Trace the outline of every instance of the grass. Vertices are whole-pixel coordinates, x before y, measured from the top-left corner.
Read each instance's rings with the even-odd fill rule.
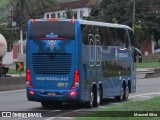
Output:
[[[147,56],[144,56],[142,57],[143,59],[142,63],[136,63],[136,67],[139,68],[155,68],[160,67],[160,53],[154,53],[156,54],[151,54]]]
[[[15,68],[9,68],[8,74],[20,74],[20,72],[17,72]],[[25,73],[25,70],[21,72],[21,73]]]
[[[156,54],[151,54],[147,56],[143,56],[143,62],[160,62],[160,53],[154,53]]]
[[[140,63],[136,63],[136,67],[139,68],[160,68],[160,62],[144,62]]]
[[[78,120],[136,120],[134,119],[141,120],[159,120],[160,114],[160,97],[156,97],[154,98],[142,101],[132,101],[122,102],[121,104],[113,105],[107,107],[103,109],[103,110],[99,112],[95,112],[94,114],[90,114],[90,115],[83,117],[79,117],[75,119]],[[158,115],[158,117],[134,117],[134,113],[144,113],[142,114],[149,113],[153,113]],[[112,115],[118,114],[116,115],[120,116],[129,116],[127,117],[106,117],[107,113],[109,115],[113,114]]]

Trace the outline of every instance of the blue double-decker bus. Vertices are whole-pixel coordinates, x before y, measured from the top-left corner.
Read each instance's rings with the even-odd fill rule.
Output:
[[[141,53],[134,46],[133,32],[130,27],[123,25],[99,22],[88,21],[84,20],[60,20],[52,18],[50,19],[35,19],[29,20],[28,24],[27,41],[27,68],[26,73],[27,95],[28,100],[33,101],[41,102],[42,106],[46,108],[52,106],[61,104],[65,102],[77,101],[86,103],[89,107],[98,106],[103,99],[113,97],[118,101],[128,100],[129,93],[136,93],[136,79],[134,63],[138,54],[140,60],[141,62]]]

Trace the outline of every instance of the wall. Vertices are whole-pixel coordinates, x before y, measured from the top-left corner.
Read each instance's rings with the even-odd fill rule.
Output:
[[[152,41],[150,40],[145,40],[147,41],[143,41],[145,42],[141,44],[140,49],[143,55],[146,51],[147,52],[150,54],[152,53]]]
[[[77,18],[77,19],[81,19],[80,15],[80,11],[83,11],[83,17],[88,17],[89,16],[91,12],[91,8],[85,7],[87,8],[80,8],[72,9],[73,11],[77,11],[77,15],[78,13]],[[55,14],[55,17],[58,18],[58,14],[59,12],[62,19],[63,17],[63,13],[65,13],[65,10],[61,10],[59,11],[49,12],[45,12],[44,15],[44,19],[47,19],[47,16],[48,14],[51,19],[51,14]]]
[[[18,59],[18,53],[20,53],[20,48],[21,50],[20,44],[13,44],[13,59]]]
[[[9,90],[24,89],[26,86],[26,80],[25,79],[27,78],[23,77],[9,77],[5,78],[0,78],[0,91]]]

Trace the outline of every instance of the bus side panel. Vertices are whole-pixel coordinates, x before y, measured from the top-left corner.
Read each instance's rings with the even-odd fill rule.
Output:
[[[135,65],[133,60],[132,73],[131,86],[131,93],[136,93],[136,81],[137,83],[136,78],[136,70]]]
[[[90,84],[88,82],[89,76],[87,80],[87,71],[88,61],[89,49],[86,48],[82,43],[82,38],[81,27],[78,21],[76,23],[76,50],[77,48],[76,55],[76,64],[77,68],[74,68],[79,70],[80,79],[79,77],[80,82],[79,91],[80,92],[79,95],[79,100],[83,102],[84,102],[88,101],[90,96],[89,95],[89,89],[88,85]]]

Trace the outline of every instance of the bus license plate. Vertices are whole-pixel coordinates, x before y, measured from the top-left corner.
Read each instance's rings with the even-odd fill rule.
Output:
[[[57,94],[53,92],[49,92],[48,95],[49,96],[55,96]]]

